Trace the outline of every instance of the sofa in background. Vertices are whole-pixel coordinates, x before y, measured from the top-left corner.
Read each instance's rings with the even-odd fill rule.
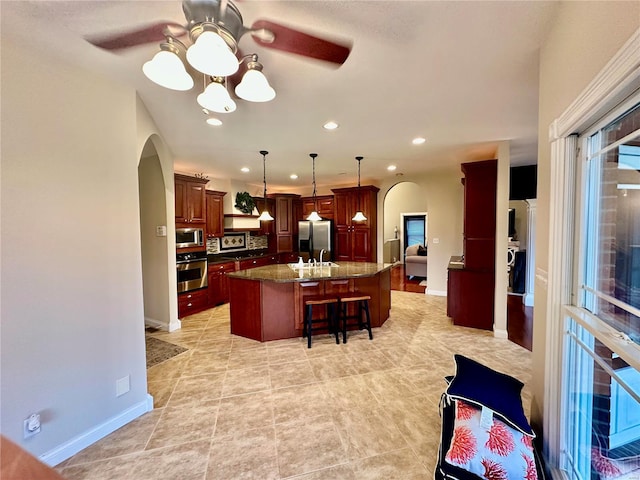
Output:
[[[405,273],[407,277],[413,276],[422,277],[426,279],[427,275],[427,248],[421,245],[417,244],[406,247],[405,253]]]

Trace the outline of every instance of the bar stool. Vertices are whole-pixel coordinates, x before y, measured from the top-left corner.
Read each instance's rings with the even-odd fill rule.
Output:
[[[342,325],[343,343],[347,343],[347,328],[350,324],[355,326],[356,322],[349,323],[349,320],[357,320],[357,325],[360,330],[366,328],[369,334],[369,340],[373,339],[371,328],[369,305],[369,301],[371,300],[371,296],[357,291],[356,292],[339,295],[340,307],[340,318]],[[348,303],[357,302],[357,313],[351,316],[347,315],[347,311]],[[362,314],[365,314],[366,319],[363,323]]]
[[[303,325],[303,339],[306,335],[308,339],[308,348],[311,348],[311,338],[314,331],[325,330],[331,333],[335,334],[336,344],[339,344],[339,324],[337,318],[338,303],[339,301],[337,296],[318,295],[305,297],[304,301],[305,309],[305,317]],[[313,320],[313,306],[326,306],[326,317]],[[322,324],[322,326],[314,326],[314,324]]]

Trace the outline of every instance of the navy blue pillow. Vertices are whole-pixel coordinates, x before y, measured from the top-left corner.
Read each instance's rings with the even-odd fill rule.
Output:
[[[521,396],[521,392],[524,384],[515,378],[496,371],[471,359],[455,353],[454,357],[456,364],[456,374],[445,392],[451,397],[464,400],[480,406],[484,406],[490,409],[506,423],[526,434],[535,436],[524,413]]]

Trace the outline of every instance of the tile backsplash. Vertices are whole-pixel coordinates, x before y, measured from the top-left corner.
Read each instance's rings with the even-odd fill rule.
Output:
[[[243,232],[246,237],[246,242],[238,242],[238,233],[236,232],[226,237],[218,238],[211,238],[207,239],[207,254],[217,254],[225,252],[235,252],[258,249],[264,249],[268,248],[268,240],[266,235],[252,235],[248,232]],[[232,242],[238,243],[239,247],[237,248],[229,247],[234,244]],[[223,249],[220,245],[228,245]]]

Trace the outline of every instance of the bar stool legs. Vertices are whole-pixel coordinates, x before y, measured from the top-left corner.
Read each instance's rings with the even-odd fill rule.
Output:
[[[308,348],[311,348],[312,339],[311,338],[314,331],[322,330],[326,330],[330,333],[335,335],[336,344],[339,344],[339,334],[338,307],[338,296],[313,296],[305,298],[304,304],[305,306],[305,316],[303,324],[303,338],[307,337]],[[313,305],[326,305],[327,313],[325,318],[313,320]],[[314,324],[324,324],[319,327],[314,327]]]
[[[340,318],[342,329],[343,343],[347,343],[347,327],[350,325],[349,320],[357,320],[357,325],[360,330],[366,329],[368,331],[369,339],[373,339],[370,316],[369,305],[370,295],[364,295],[357,292],[340,296]],[[347,315],[347,305],[356,301],[357,313],[351,316]],[[363,314],[364,312],[365,321],[363,321]],[[355,326],[355,322],[350,324]]]

